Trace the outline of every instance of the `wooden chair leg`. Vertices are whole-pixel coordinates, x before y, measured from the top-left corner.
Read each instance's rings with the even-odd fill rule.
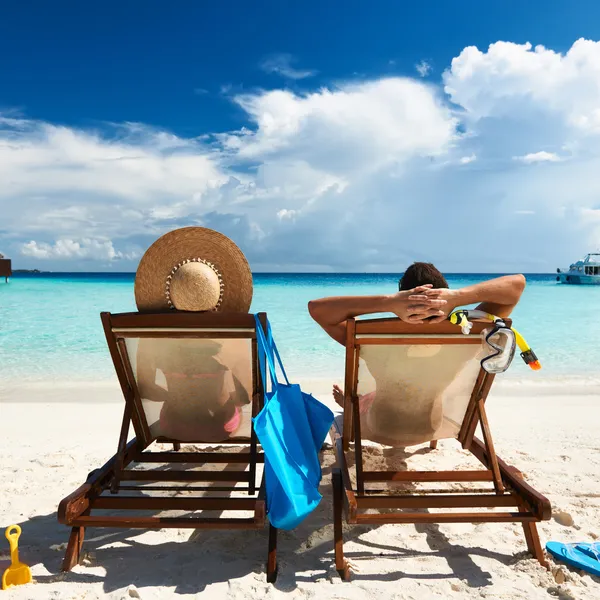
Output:
[[[342,517],[343,509],[343,484],[340,470],[335,468],[332,472],[333,502],[334,542],[335,558],[335,565],[338,573],[343,581],[349,581],[350,577],[350,571],[349,566],[344,557],[343,542]]]
[[[276,581],[278,572],[277,555],[277,529],[270,524],[269,525],[268,556],[266,569],[267,573],[267,582],[272,583]]]
[[[73,527],[69,539],[65,555],[61,569],[64,573],[70,571],[73,567],[79,563],[81,551],[84,539],[85,527]]]
[[[536,523],[534,522],[523,522],[523,528],[527,545],[529,551],[536,560],[543,566],[547,568],[548,564],[545,554],[540,541]]]
[[[430,448],[433,449],[437,449],[438,444],[438,440],[433,440],[431,441],[430,442]]]
[[[522,525],[528,549],[532,555],[540,564],[546,568],[549,568],[549,564],[546,557],[540,541],[536,522],[523,522]],[[522,473],[515,467],[510,467],[510,470],[519,478],[523,479]],[[529,507],[524,503],[519,503],[519,510],[524,511],[528,511]]]
[[[534,522],[523,522],[522,525],[528,550],[539,563],[546,568],[549,568],[549,564],[547,560],[541,544],[537,528],[537,524]],[[529,510],[526,504],[519,504],[519,510],[525,511]],[[517,471],[518,476],[522,478],[522,474]]]

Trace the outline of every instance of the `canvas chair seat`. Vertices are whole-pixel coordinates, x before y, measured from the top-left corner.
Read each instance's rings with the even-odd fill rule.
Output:
[[[444,438],[454,438],[459,432],[479,370],[479,361],[486,356],[486,350],[482,344],[456,345],[426,344],[412,345],[363,345],[359,347],[358,387],[359,405],[361,398],[374,396],[367,410],[361,412],[363,438],[388,445],[407,446]]]
[[[57,519],[72,528],[62,570],[69,571],[79,560],[86,527],[163,528],[229,528],[256,529],[264,527],[266,507],[263,459],[251,421],[262,408],[264,387],[260,375],[255,316],[251,314],[231,313],[184,313],[172,311],[166,313],[101,314],[108,346],[125,400],[123,420],[116,453],[104,466],[90,473],[85,483],[60,503]],[[267,560],[267,579],[274,582],[276,575],[276,528],[270,527]],[[159,443],[173,444],[171,452],[155,446]],[[181,443],[194,443],[205,447],[189,446],[181,451]],[[266,314],[260,313],[259,320],[266,330]],[[130,425],[136,436],[128,442]],[[159,514],[147,517],[148,510]]]
[[[525,482],[517,470],[507,465],[496,456],[485,409],[485,402],[495,377],[482,369],[480,361],[490,353],[482,335],[487,324],[475,322],[470,336],[463,335],[458,327],[447,322],[433,325],[409,325],[397,319],[350,319],[347,323],[345,384],[343,414],[333,423],[332,436],[338,466],[333,472],[335,552],[337,569],[345,580],[350,576],[343,552],[342,513],[344,508],[349,523],[510,522],[522,522],[529,551],[541,562],[546,562],[534,522],[551,518],[550,502]],[[362,450],[364,440],[401,448],[429,442],[433,450],[443,438],[456,439],[484,465],[484,469],[476,471],[398,471],[368,470],[364,468]],[[467,489],[458,494],[447,486],[453,482],[472,483],[472,492]],[[346,454],[350,451],[354,441],[354,474],[350,473]],[[474,436],[478,424],[482,430],[483,442]],[[419,487],[412,495],[405,490],[408,484]],[[445,512],[429,512],[433,509],[449,509]],[[514,512],[506,512],[506,507],[514,507]]]

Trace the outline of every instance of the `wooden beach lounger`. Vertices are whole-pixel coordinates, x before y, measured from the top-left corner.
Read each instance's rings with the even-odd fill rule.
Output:
[[[61,502],[58,511],[58,521],[72,528],[62,570],[66,572],[79,562],[86,527],[104,527],[158,529],[164,528],[257,529],[265,526],[265,490],[261,467],[264,457],[258,446],[251,419],[262,409],[263,393],[257,350],[255,320],[253,314],[201,313],[153,313],[101,314],[110,352],[125,400],[124,414],[116,454],[102,467],[90,473],[86,482]],[[276,577],[276,528],[269,527],[267,580],[273,582]],[[182,443],[212,444],[212,449],[201,450],[193,446],[180,447]],[[168,450],[150,447],[156,443],[169,443]],[[128,442],[130,423],[136,436]],[[215,444],[221,449],[226,445],[227,451],[214,451]],[[261,322],[266,325],[266,315],[260,314]]]
[[[480,359],[490,353],[483,348],[480,333],[487,325],[475,322],[470,335],[464,335],[453,324],[409,325],[397,319],[349,320],[347,324],[344,412],[332,428],[332,438],[338,465],[333,471],[334,525],[336,568],[343,579],[349,579],[349,568],[343,551],[342,516],[344,510],[349,524],[518,522],[522,524],[528,549],[541,564],[546,564],[535,523],[551,517],[551,502],[524,481],[520,472],[496,456],[485,408],[485,403],[495,376],[480,368]],[[454,438],[484,465],[481,470],[419,471],[367,470],[363,464],[363,440],[367,439],[392,446],[401,447],[427,442],[435,449],[438,439]],[[354,469],[349,470],[350,452],[354,452]],[[474,435],[480,424],[483,441]]]

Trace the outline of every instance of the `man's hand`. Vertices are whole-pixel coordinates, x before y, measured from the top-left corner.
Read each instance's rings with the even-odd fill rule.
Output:
[[[523,275],[509,275],[482,282],[468,287],[453,290],[446,288],[434,289],[430,286],[422,286],[410,291],[409,302],[426,306],[426,301],[441,300],[445,301],[443,306],[439,306],[437,315],[430,314],[432,318],[427,319],[426,323],[438,323],[446,319],[455,308],[466,305],[477,304],[476,309],[502,317],[507,317],[518,302],[524,290],[526,282]],[[407,321],[414,323],[423,322],[414,318]]]
[[[444,321],[456,307],[460,305],[460,302],[456,290],[452,290],[447,288],[438,288],[434,289],[429,286],[427,290],[422,291],[420,295],[424,295],[430,299],[444,300],[444,305],[440,307],[439,314],[427,320],[427,323],[435,324]]]
[[[446,318],[448,313],[444,311],[448,302],[443,296],[443,292],[450,291],[446,289],[432,289],[431,283],[426,285],[417,287],[411,290],[401,291],[390,297],[390,310],[405,322],[413,324],[420,324],[425,322],[425,319],[431,318],[431,322],[439,322]]]

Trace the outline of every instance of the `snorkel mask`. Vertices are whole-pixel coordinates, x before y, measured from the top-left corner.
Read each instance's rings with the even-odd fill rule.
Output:
[[[521,352],[520,356],[532,370],[541,370],[541,365],[536,355],[519,332],[515,329],[507,325],[503,319],[479,310],[457,310],[449,315],[448,320],[452,323],[460,326],[463,334],[468,335],[472,327],[472,323],[469,318],[473,319],[491,321],[494,326],[490,329],[485,329],[482,333],[487,344],[492,350],[491,354],[481,360],[481,366],[487,373],[504,373],[512,363],[517,345]]]

